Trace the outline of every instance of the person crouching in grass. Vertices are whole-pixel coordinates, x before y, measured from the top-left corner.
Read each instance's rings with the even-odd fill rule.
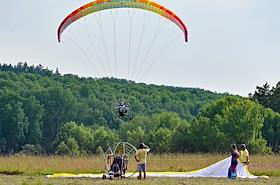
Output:
[[[142,142],[139,146],[138,150],[136,151],[135,158],[138,163],[138,166],[139,176],[137,177],[140,181],[142,178],[142,171],[144,175],[144,179],[146,179],[146,163],[147,155],[150,150],[150,148],[143,143]]]

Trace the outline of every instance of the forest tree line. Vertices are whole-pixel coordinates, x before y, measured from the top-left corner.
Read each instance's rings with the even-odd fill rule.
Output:
[[[25,63],[19,63],[15,66],[3,64],[0,65],[0,153],[5,154],[23,153],[42,154],[60,154],[64,155],[93,154],[100,153],[112,144],[119,141],[127,141],[137,146],[141,141],[149,145],[154,153],[211,152],[227,152],[231,143],[246,143],[251,151],[256,153],[279,152],[280,106],[280,85],[270,88],[267,83],[262,87],[257,87],[256,92],[247,98],[238,97],[227,94],[221,94],[194,88],[185,88],[138,84],[131,81],[103,78],[105,79],[84,78],[69,74],[61,75],[58,70],[54,72],[42,66],[29,66]],[[121,100],[128,102],[130,106],[129,113],[133,116],[133,120],[121,120],[115,114],[115,106]]]

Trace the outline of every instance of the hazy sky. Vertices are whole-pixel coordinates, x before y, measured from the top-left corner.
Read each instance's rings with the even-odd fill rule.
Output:
[[[184,43],[182,32],[173,24],[156,15],[135,11],[128,12],[127,10],[115,11],[113,15],[116,19],[117,46],[117,77],[127,77],[128,65],[127,59],[130,52],[132,63],[138,61],[136,71],[140,69],[141,62],[146,56],[150,56],[152,62],[156,57],[158,60],[150,71],[148,65],[147,70],[151,73],[145,78],[139,80],[148,83],[171,85],[185,87],[196,87],[219,92],[227,92],[247,96],[248,93],[253,92],[257,85],[263,85],[266,81],[273,85],[280,81],[280,10],[280,0],[156,0],[158,2],[174,11],[184,20],[189,30],[189,43]],[[96,21],[100,20],[104,35],[109,62],[114,72],[114,47],[112,26],[113,22],[108,11],[97,17],[90,17],[85,20],[70,27],[63,36],[65,40],[64,44],[58,44],[56,36],[56,30],[63,18],[80,6],[90,1],[80,0],[0,0],[0,62],[16,64],[18,62],[25,61],[29,64],[41,64],[52,69],[58,67],[61,72],[77,74],[81,76],[105,76],[109,74],[104,48]],[[173,35],[181,37],[175,41],[160,55],[154,54],[147,55],[152,36],[156,35],[160,29],[161,37],[151,48],[151,53],[157,53],[169,43],[168,39],[172,39]],[[128,53],[128,13],[133,18],[134,32],[132,29],[132,41],[135,49]],[[90,48],[90,43],[82,32],[81,27],[91,33],[96,46],[101,51],[96,55]],[[98,75],[88,65],[98,65],[97,55],[101,58],[106,69],[105,73],[100,67],[96,67]],[[141,43],[141,26],[145,25],[144,38]],[[95,61],[90,64],[87,55]],[[73,44],[68,38],[72,39],[79,44]],[[132,70],[132,76],[137,73]],[[150,21],[146,25],[144,21]],[[81,51],[86,51],[86,55]]]

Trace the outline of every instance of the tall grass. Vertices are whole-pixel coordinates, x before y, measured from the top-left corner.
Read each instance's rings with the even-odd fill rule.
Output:
[[[0,157],[0,173],[4,173],[8,174],[13,173],[22,173],[32,175],[41,175],[66,172],[65,173],[104,173],[104,160],[102,156],[85,156],[73,157],[51,156],[31,156],[15,155],[17,156]],[[227,155],[219,154],[166,154],[162,155],[148,155],[148,171],[179,171],[181,172],[194,170],[206,167],[227,157]],[[256,155],[250,157],[250,171],[254,174],[259,175],[280,176],[280,155]],[[135,171],[137,163],[131,159],[129,165],[130,171]]]
[[[104,161],[103,157],[99,156],[92,156],[72,157],[66,156],[68,157],[58,156],[33,156],[15,155],[17,156],[4,157],[0,157],[0,173],[14,173],[37,174],[42,174],[63,173],[61,172],[70,173],[99,173],[104,171]]]

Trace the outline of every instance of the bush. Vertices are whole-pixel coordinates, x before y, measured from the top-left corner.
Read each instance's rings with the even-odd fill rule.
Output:
[[[26,144],[27,145],[23,146],[21,151],[20,154],[31,155],[37,155],[42,153],[42,147],[38,145]]]

